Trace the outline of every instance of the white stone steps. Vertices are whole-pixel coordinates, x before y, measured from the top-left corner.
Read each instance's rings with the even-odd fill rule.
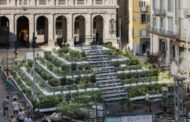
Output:
[[[119,85],[117,86],[106,87],[100,88],[100,89],[104,91],[109,90],[117,89],[119,93],[119,89],[121,89],[125,87],[123,85]]]
[[[108,79],[106,80],[100,80],[96,82],[98,83],[102,83],[100,84],[107,83],[115,81],[113,82],[119,82],[121,80],[119,79]]]
[[[97,77],[102,76],[112,76],[115,75],[113,76],[117,75],[118,77],[118,73],[116,72],[112,72],[108,73],[96,74]]]
[[[127,98],[127,96],[118,96],[116,97],[107,98],[106,97],[105,102],[115,101],[118,101],[123,100]]]
[[[104,84],[106,83],[102,84],[100,82],[99,86],[101,87],[105,87],[118,86],[123,84],[120,82],[115,82],[117,83],[113,82],[112,83],[108,83]]]
[[[102,80],[113,79],[117,79],[118,77],[119,76],[115,76],[109,77],[111,76],[108,76],[104,77],[96,77],[96,79],[97,81]]]
[[[127,92],[122,92],[118,93],[108,94],[103,95],[106,99],[111,97],[120,96],[127,95]]]
[[[121,92],[125,92],[127,91],[123,88],[121,89],[118,91],[119,90],[117,89],[110,90],[104,91],[101,92],[104,94],[112,94],[117,93],[120,91]]]

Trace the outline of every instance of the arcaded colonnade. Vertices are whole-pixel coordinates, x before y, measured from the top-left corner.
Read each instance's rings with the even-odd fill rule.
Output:
[[[88,45],[94,40],[101,42],[111,42],[115,45],[117,45],[116,32],[116,14],[117,4],[114,5],[106,3],[106,5],[102,4],[103,5],[81,5],[59,6],[48,4],[50,5],[40,6],[35,5],[33,6],[1,6],[0,9],[0,43],[4,43],[8,42],[14,45],[16,41],[18,43],[16,44],[28,47],[31,43],[34,32],[37,39],[37,43],[40,45],[47,45],[51,47],[55,46],[57,41],[60,40],[71,45],[78,44]],[[9,34],[5,33],[6,30],[9,30]],[[9,36],[7,39],[7,34]]]

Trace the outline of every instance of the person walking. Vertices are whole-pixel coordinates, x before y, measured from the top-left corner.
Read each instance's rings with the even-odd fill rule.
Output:
[[[26,113],[22,110],[24,109],[20,109],[18,114],[18,118],[19,122],[24,122],[25,114]]]
[[[168,97],[167,93],[163,92],[165,93],[162,93],[162,100],[163,110],[166,114],[167,110],[168,101]]]
[[[151,108],[150,97],[149,93],[146,93],[145,96],[146,107],[145,110],[146,112],[150,112],[151,110]]]
[[[14,98],[12,104],[13,112],[14,116],[17,116],[19,111],[19,103],[17,102],[17,98]]]
[[[11,114],[10,122],[17,122],[16,118],[12,115]]]
[[[48,122],[48,121],[46,117],[47,116],[44,116],[41,122]]]
[[[29,115],[24,118],[24,122],[33,122],[30,114],[27,114]]]
[[[9,107],[9,96],[5,97],[7,98],[4,98],[2,103],[3,109],[3,114],[5,118],[5,116],[9,117],[8,113]]]

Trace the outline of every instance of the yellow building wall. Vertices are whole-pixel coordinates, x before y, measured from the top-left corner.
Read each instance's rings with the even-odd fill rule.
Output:
[[[139,0],[132,0],[133,2],[133,13],[132,11],[133,15],[133,44],[136,45],[140,45],[140,30],[145,29],[150,29],[150,22],[147,24],[142,24],[141,21],[141,15],[142,13],[140,9]],[[148,11],[144,14],[149,14],[150,17],[150,6],[148,6]],[[150,38],[150,35],[149,36]]]

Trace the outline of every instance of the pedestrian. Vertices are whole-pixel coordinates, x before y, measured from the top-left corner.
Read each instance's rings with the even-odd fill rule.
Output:
[[[12,115],[11,114],[10,122],[17,122],[16,118]]]
[[[19,103],[17,102],[17,98],[14,98],[12,103],[13,111],[14,116],[17,116],[19,111]]]
[[[19,122],[24,122],[25,114],[25,113],[22,108],[19,110],[18,117]]]
[[[167,112],[167,107],[168,101],[168,97],[167,93],[163,92],[165,93],[162,93],[162,98],[163,110],[165,112]]]
[[[149,93],[146,93],[145,97],[146,107],[145,111],[148,112],[152,111],[151,110],[151,108],[150,97]]]
[[[2,102],[3,109],[3,113],[4,117],[7,116],[8,118],[9,114],[8,116],[9,104],[9,96],[7,96],[7,97],[3,99],[3,104]]]
[[[24,118],[24,122],[33,122],[30,114],[29,114]]]
[[[48,122],[48,121],[46,117],[47,116],[44,116],[41,122]]]

